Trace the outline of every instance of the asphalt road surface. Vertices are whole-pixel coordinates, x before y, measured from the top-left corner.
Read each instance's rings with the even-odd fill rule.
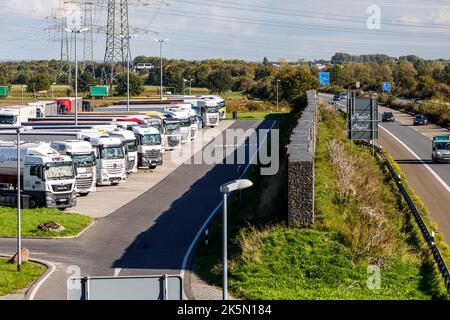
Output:
[[[431,155],[431,146],[433,133],[426,127],[412,127],[412,121],[400,121],[380,123],[379,138],[378,142],[394,159],[400,166],[405,174],[409,184],[423,201],[430,212],[431,220],[438,224],[439,231],[443,234],[446,241],[450,243],[450,164],[436,164],[432,162]],[[412,117],[391,109],[380,107],[380,112],[388,111],[393,112],[396,119],[412,118]],[[446,129],[433,126],[432,131],[435,131],[435,135],[444,134],[450,134]],[[332,101],[332,96],[328,95],[321,95],[322,101]],[[338,105],[345,109],[346,101],[341,101]]]
[[[238,165],[210,165],[206,164],[196,165],[183,164],[160,183],[136,199],[105,218],[98,220],[94,226],[78,239],[50,240],[25,240],[23,245],[31,250],[31,257],[53,262],[57,270],[45,281],[37,292],[35,299],[66,299],[66,282],[71,274],[67,274],[67,267],[74,265],[80,268],[82,276],[91,276],[180,274],[183,261],[193,240],[201,227],[222,199],[219,190],[220,185],[237,178]],[[251,128],[266,129],[273,127],[273,121],[238,121],[231,128],[241,128],[246,130]],[[0,252],[10,254],[15,251],[15,239],[1,239],[0,244]],[[222,148],[230,153],[236,150],[236,145],[219,145],[214,148]],[[185,281],[185,292],[189,292],[189,281]]]

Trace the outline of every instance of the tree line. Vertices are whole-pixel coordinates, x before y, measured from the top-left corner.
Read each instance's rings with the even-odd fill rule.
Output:
[[[333,62],[328,68],[331,74],[331,87],[328,89],[336,92],[343,89],[355,89],[356,82],[360,82],[362,90],[378,92],[381,91],[382,82],[391,82],[392,86],[391,94],[394,96],[399,96],[407,98],[413,98],[418,97],[423,99],[438,98],[444,100],[450,99],[450,65],[448,61],[442,60],[426,60],[414,55],[405,56],[397,58],[390,57],[383,55],[372,55],[352,56],[348,54],[339,53],[332,57]]]
[[[253,99],[269,100],[274,101],[279,97],[280,101],[284,101],[300,105],[305,103],[307,90],[317,87],[317,71],[307,62],[294,63],[282,62],[276,65],[265,58],[262,62],[249,62],[241,60],[232,60],[214,59],[198,61],[192,61],[173,59],[163,59],[164,87],[175,94],[181,94],[188,91],[189,86],[200,88],[208,88],[210,92],[220,94],[227,91],[243,92]],[[52,83],[69,84],[67,76],[59,77],[60,62],[55,60],[47,61],[11,62],[0,63],[0,85],[17,84],[27,85],[29,92],[48,90]],[[145,85],[154,86],[160,86],[160,57],[153,57],[137,56],[132,63],[134,67],[130,77],[130,87],[132,96],[142,94]],[[87,92],[90,86],[101,84],[102,71],[105,65],[99,63],[94,70],[87,70],[83,71],[80,66],[78,85],[80,92]],[[114,95],[125,95],[127,88],[127,78],[124,68],[118,65],[118,73],[114,85]],[[151,64],[151,70],[139,70],[136,66],[142,63]]]

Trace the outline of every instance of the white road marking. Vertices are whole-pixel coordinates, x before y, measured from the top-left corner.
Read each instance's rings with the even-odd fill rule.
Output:
[[[379,126],[401,145],[418,160],[419,160],[424,167],[430,172],[443,187],[450,193],[450,188],[436,172],[424,161],[412,150],[403,142],[389,131],[385,128],[383,126]]]
[[[223,204],[222,200],[218,205],[212,212],[208,218],[205,222],[201,227],[188,249],[182,263],[182,267],[180,275],[184,282],[184,276],[189,258],[195,246],[209,224],[216,215],[218,211],[222,208]],[[255,153],[243,172],[244,176],[259,151],[260,148],[257,149],[259,150]],[[264,139],[260,146],[267,140],[268,134],[267,134]],[[184,285],[183,287],[183,295],[184,295],[183,299],[185,299],[187,296],[184,291]],[[273,129],[276,123],[275,121],[269,130]]]
[[[120,268],[115,268],[114,275],[114,277],[118,277],[122,269]]]
[[[51,263],[51,262],[34,259],[32,259],[32,260],[43,263],[43,264],[50,265],[50,271],[41,279],[39,281],[33,289],[29,297],[29,300],[34,300],[35,296],[37,293],[37,292],[44,282],[56,271],[56,267],[55,264]]]

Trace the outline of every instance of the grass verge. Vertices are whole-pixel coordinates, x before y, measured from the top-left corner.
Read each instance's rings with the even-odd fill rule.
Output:
[[[58,237],[75,236],[90,224],[94,220],[90,217],[72,213],[67,213],[54,209],[40,208],[42,209],[22,210],[21,222],[22,230],[22,236],[45,237]],[[17,209],[14,208],[0,207],[0,237],[9,237],[16,236],[17,232]],[[49,221],[53,221],[63,226],[66,230],[63,232],[45,232],[38,230],[38,226]]]
[[[230,226],[229,231],[230,244],[229,285],[232,295],[244,299],[305,299],[398,300],[447,299],[448,297],[431,255],[414,221],[381,160],[373,157],[367,148],[355,145],[346,139],[344,121],[331,110],[321,110],[318,143],[316,155],[316,225],[302,229],[290,229],[285,226],[287,207],[286,169],[282,169],[276,177],[260,177],[256,167],[252,169],[248,177],[255,182],[255,187],[242,192],[242,203],[237,199],[231,201],[229,213]],[[195,269],[205,280],[217,286],[221,286],[221,219],[217,219],[210,229],[209,246],[200,243],[194,256]],[[354,173],[350,179],[346,179],[343,164],[350,164]],[[285,168],[285,157],[280,167]]]
[[[44,266],[37,264],[25,262],[22,266],[22,272],[17,272],[17,265],[7,264],[7,259],[0,258],[0,296],[2,296],[13,293],[19,290],[26,288],[37,279],[44,273],[46,268]]]

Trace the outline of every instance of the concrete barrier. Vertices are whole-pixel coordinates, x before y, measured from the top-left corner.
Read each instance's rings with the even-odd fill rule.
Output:
[[[288,206],[289,210],[288,214],[289,226],[295,228],[304,227],[313,224],[315,219],[314,212],[314,159],[316,147],[318,118],[317,117],[317,91],[307,91],[308,100],[308,104],[298,122],[298,124],[293,131],[287,153],[289,158],[288,163]]]

